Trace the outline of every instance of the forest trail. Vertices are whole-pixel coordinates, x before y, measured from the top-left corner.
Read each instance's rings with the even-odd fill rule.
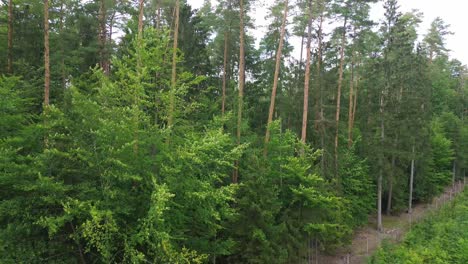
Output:
[[[436,210],[454,198],[459,193],[464,190],[465,185],[463,181],[459,181],[454,188],[448,187],[443,194],[438,197],[433,199],[432,203],[422,204],[417,204],[414,208],[412,214],[404,213],[398,216],[391,216],[383,215],[383,222],[384,230],[381,234],[375,230],[376,222],[375,217],[371,218],[367,226],[355,232],[351,245],[342,249],[334,256],[320,255],[308,263],[317,264],[357,264],[366,263],[367,258],[373,254],[379,247],[383,240],[387,239],[393,242],[400,242],[413,223],[418,222],[431,211]]]

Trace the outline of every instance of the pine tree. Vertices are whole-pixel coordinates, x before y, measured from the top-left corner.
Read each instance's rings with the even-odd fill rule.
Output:
[[[278,48],[276,53],[275,70],[273,80],[273,84],[270,102],[269,112],[268,116],[265,140],[264,156],[266,156],[268,151],[268,145],[270,138],[269,125],[273,120],[273,116],[275,109],[275,103],[278,84],[279,75],[281,63],[283,46],[284,38],[286,30],[287,17],[288,13],[288,0],[284,0],[284,10],[280,33],[279,37],[279,41]]]
[[[44,106],[48,106],[49,105],[50,83],[50,57],[49,52],[50,54],[49,41],[49,2],[48,0],[44,0],[44,67],[45,71],[44,80]]]

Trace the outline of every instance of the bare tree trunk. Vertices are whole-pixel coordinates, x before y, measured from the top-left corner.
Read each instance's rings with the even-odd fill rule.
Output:
[[[169,113],[168,122],[168,127],[171,128],[173,124],[174,120],[175,95],[176,86],[177,68],[176,69],[177,63],[177,53],[178,45],[179,17],[179,13],[180,1],[176,0],[175,7],[175,18],[174,35],[173,46],[172,69],[171,87],[170,96]]]
[[[343,78],[344,56],[344,52],[346,41],[346,32],[347,18],[345,18],[343,28],[342,38],[341,42],[340,57],[339,74],[337,94],[336,112],[335,119],[335,125],[336,123],[335,132],[334,152],[335,156],[335,176],[338,176],[338,147],[339,125],[340,118],[341,100],[341,94]]]
[[[307,52],[306,58],[304,88],[304,94],[303,113],[302,128],[302,132],[301,139],[304,144],[306,143],[307,131],[308,112],[309,90],[310,73],[311,51],[312,26],[312,1],[309,1],[309,13],[308,30],[307,37],[306,54]]]
[[[455,187],[456,177],[456,162],[455,158],[453,162],[452,177],[452,182],[453,188]]]
[[[64,43],[63,38],[60,39],[62,39],[60,43],[61,61],[60,59],[61,69],[61,73],[62,89],[65,89],[66,87],[66,79],[65,62],[64,57],[65,59]],[[61,0],[60,14],[59,31],[59,32],[62,37],[64,32],[63,29],[64,19],[65,13],[64,15],[65,10],[64,5],[65,5],[64,0]]]
[[[380,147],[380,151],[383,153],[380,153],[379,162],[379,166],[378,187],[378,202],[377,206],[378,210],[377,221],[377,229],[379,232],[383,231],[382,220],[382,189],[383,175],[384,155],[383,151],[385,135],[384,114],[384,97],[385,91],[382,91],[381,97],[380,100],[380,111],[381,119],[380,130],[381,128],[380,142],[381,146]]]
[[[144,0],[139,0],[139,6],[138,29],[138,33],[137,37],[138,43],[137,42],[138,47],[137,52],[137,72],[139,76],[140,76],[139,81],[141,80],[142,68],[142,58],[141,54],[143,35],[143,20],[144,4]],[[134,155],[138,154],[139,144],[139,137],[138,133],[139,123],[139,115],[137,110],[135,113],[134,119],[134,123],[135,127],[134,130]],[[138,108],[140,103],[140,98],[139,94],[135,91],[134,98],[134,104],[136,108]]]
[[[396,160],[396,156],[394,155],[392,155],[391,167],[391,171],[388,180],[389,187],[387,204],[386,213],[388,215],[390,215],[391,211],[393,195],[393,185],[394,175],[394,171]]]
[[[44,0],[44,63],[45,73],[44,94],[44,105],[47,106],[49,105],[50,81],[50,57],[49,52],[50,54],[49,45],[49,2],[48,0]]]
[[[224,52],[223,71],[223,75],[222,94],[222,114],[224,117],[225,109],[226,98],[227,80],[227,70],[228,56],[229,38],[229,34],[227,30],[226,30],[224,34]]]
[[[322,154],[320,162],[320,166],[322,174],[325,175],[325,155],[324,157],[325,144],[324,115],[323,98],[321,69],[322,55],[322,36],[324,16],[324,11],[323,2],[320,0],[318,3],[318,7],[321,11],[318,31],[317,62],[316,68],[317,80],[317,91],[318,97],[316,103],[316,115],[315,119],[314,126],[317,132],[320,136],[320,147],[322,150]]]
[[[302,35],[301,38],[301,47],[300,51],[299,64],[299,72],[302,68],[303,58],[304,40],[304,35]]]
[[[100,65],[106,75],[108,75],[109,74],[107,64],[107,56],[106,49],[107,49],[106,45],[107,39],[107,30],[106,23],[107,15],[106,17],[107,12],[105,3],[106,1],[105,0],[101,0],[100,2],[99,15],[99,46]]]
[[[354,100],[354,77],[355,55],[354,46],[353,48],[352,56],[351,69],[350,84],[349,99],[348,120],[348,147],[351,147],[353,143],[353,130]]]
[[[157,29],[159,30],[160,29],[161,15],[161,0],[158,0],[157,3],[156,9],[157,11],[156,28]]]
[[[358,90],[359,84],[359,80],[360,76],[359,75],[359,71],[356,70],[355,75],[355,84],[354,89],[355,91],[353,107],[352,122],[352,123],[351,127],[353,128],[354,126],[356,113],[357,105],[357,101],[359,89]],[[359,65],[358,63],[358,69],[359,67],[360,63]]]
[[[237,126],[237,145],[240,145],[241,141],[242,118],[243,102],[243,97],[245,81],[245,42],[244,33],[245,35],[244,28],[244,4],[243,0],[240,0],[240,41],[239,70],[238,103]],[[232,183],[237,183],[239,175],[239,163],[238,159],[235,163],[235,168],[232,179]]]
[[[144,7],[144,0],[139,0],[139,8],[138,25],[138,39],[142,39],[143,35],[143,25]]]
[[[113,42],[112,42],[114,23],[116,15],[116,11],[114,7],[112,14],[109,19],[109,29],[108,42],[107,40],[108,45],[112,45]],[[108,56],[107,61],[107,71],[109,75],[111,72],[111,59],[110,61]],[[110,56],[109,52],[107,55]],[[110,49],[111,51],[111,48]]]
[[[274,109],[278,83],[280,69],[282,52],[283,45],[285,32],[286,28],[287,15],[288,11],[288,0],[285,0],[284,4],[285,4],[283,17],[282,21],[281,30],[278,48],[276,55],[276,60],[275,71],[274,75],[272,91],[270,103],[269,114],[268,118],[267,125],[265,140],[264,152],[264,156],[266,156],[268,151],[268,145],[270,138],[270,131],[269,127],[273,119]]]
[[[412,214],[412,209],[413,191],[414,171],[415,169],[415,147],[413,144],[412,151],[411,170],[410,176],[409,191],[409,198],[408,202],[409,204],[408,209],[408,213]]]
[[[8,7],[8,61],[7,70],[10,75],[13,71],[13,1],[9,0]]]
[[[317,39],[318,37],[317,56],[317,66],[316,70],[317,80],[317,91],[318,97],[316,103],[316,108],[315,121],[314,126],[317,132],[320,134],[320,125],[324,125],[322,124],[324,117],[323,105],[322,96],[321,73],[322,48],[322,40],[323,20],[324,18],[323,13],[323,9],[320,5],[321,10],[322,9],[320,17],[320,21],[318,30],[318,34]],[[323,141],[323,135],[320,137],[322,137],[321,141]],[[323,145],[322,143],[321,148],[323,149]]]

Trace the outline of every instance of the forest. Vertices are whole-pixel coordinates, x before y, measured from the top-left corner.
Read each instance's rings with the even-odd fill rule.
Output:
[[[195,9],[185,0],[0,0],[0,263],[309,263],[312,244],[325,254],[331,254],[351,242],[355,230],[372,222],[377,231],[384,231],[383,216],[411,212],[416,204],[429,202],[450,186],[464,180],[468,166],[468,84],[468,67],[450,55],[445,39],[453,33],[444,19],[435,18],[427,32],[421,33],[422,12],[402,12],[398,0],[273,0],[269,2],[267,18],[257,17],[255,0],[205,0],[201,8]],[[451,223],[439,218],[439,224],[424,224],[411,232],[404,245],[412,246],[376,252],[384,259],[412,258],[421,260],[428,254],[438,254],[437,263],[447,263],[448,256],[457,263],[467,263],[467,252],[465,191],[454,209],[443,209],[440,215],[454,214]],[[372,5],[382,5],[386,13],[378,22],[370,18]],[[258,36],[254,20],[268,20],[265,36]],[[441,244],[428,244],[432,237],[440,236]],[[295,47],[290,40],[300,37],[302,45]],[[446,237],[445,232],[458,240],[458,244]],[[293,56],[298,47],[301,55]]]

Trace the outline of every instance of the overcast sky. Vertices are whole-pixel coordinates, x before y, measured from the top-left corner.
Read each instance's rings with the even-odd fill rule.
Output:
[[[416,8],[424,14],[424,20],[419,29],[420,35],[426,34],[432,20],[440,16],[447,24],[450,24],[450,30],[455,34],[447,37],[447,46],[451,51],[451,57],[459,60],[468,65],[468,0],[399,0],[400,7],[400,12],[406,12]],[[264,32],[267,21],[263,19],[266,14],[266,9],[272,1],[264,0],[256,0],[256,7],[250,15],[256,19],[256,26],[259,33],[254,35],[260,35]],[[377,21],[383,17],[382,1],[374,6],[371,13],[371,17]],[[198,8],[203,4],[203,0],[187,0],[190,5],[194,8]],[[293,39],[291,41],[293,45],[298,46],[301,40]],[[214,6],[217,0],[211,0]],[[298,55],[298,49],[296,49],[295,54]]]

